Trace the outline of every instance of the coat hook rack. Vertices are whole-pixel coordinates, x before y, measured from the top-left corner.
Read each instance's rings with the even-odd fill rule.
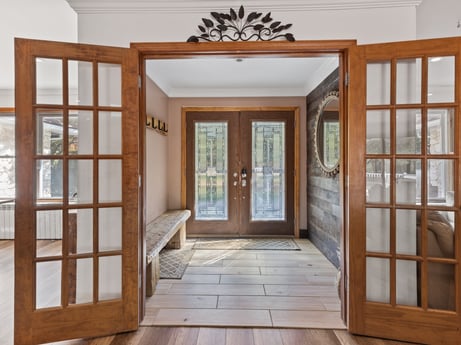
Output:
[[[158,133],[162,134],[163,135],[167,135],[168,131],[168,127],[167,123],[159,119],[152,116],[147,115],[146,120],[146,127],[150,129],[154,130]]]

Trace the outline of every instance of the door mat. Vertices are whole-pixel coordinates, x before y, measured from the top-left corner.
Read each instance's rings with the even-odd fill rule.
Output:
[[[293,239],[289,238],[236,238],[232,239],[214,238],[204,238],[200,239],[197,239],[192,249],[225,250],[301,250]]]
[[[190,249],[163,249],[160,253],[159,262],[160,260],[160,279],[181,279],[189,263],[194,251]]]

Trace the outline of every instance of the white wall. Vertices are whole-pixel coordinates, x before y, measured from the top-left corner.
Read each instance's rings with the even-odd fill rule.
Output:
[[[164,212],[168,207],[168,186],[166,182],[169,180],[168,173],[168,145],[169,137],[161,134],[152,129],[146,129],[146,158],[145,162],[146,166],[146,222],[148,223]],[[168,97],[149,79],[147,79],[146,91],[147,95],[146,108],[147,115],[152,116],[168,123]]]
[[[459,36],[461,35],[461,1],[457,0],[424,0],[421,5],[417,8],[417,39],[444,37]],[[459,22],[460,23],[460,27],[457,27]]]
[[[65,0],[0,0],[0,107],[14,107],[14,93],[12,90],[14,83],[14,37],[76,42],[77,40],[77,15]]]

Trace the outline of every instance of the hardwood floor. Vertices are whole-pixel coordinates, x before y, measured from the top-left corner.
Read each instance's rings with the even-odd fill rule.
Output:
[[[217,263],[207,266],[198,265],[201,260],[206,260],[207,253],[203,252],[194,258],[187,272],[184,282],[161,282],[154,297],[148,301],[149,314],[155,313],[155,309],[165,310],[179,308],[188,309],[212,307],[216,310],[240,310],[244,306],[250,310],[270,310],[274,313],[281,312],[280,321],[283,317],[284,308],[290,308],[294,312],[299,313],[300,318],[305,318],[307,313],[323,308],[327,311],[338,309],[336,297],[332,290],[326,293],[332,295],[317,298],[323,288],[314,285],[310,293],[303,292],[304,281],[295,279],[296,284],[289,284],[287,280],[275,281],[271,278],[263,277],[229,278],[233,275],[268,276],[284,273],[286,275],[301,275],[305,270],[314,275],[319,273],[332,274],[326,267],[314,268],[305,263],[299,263],[297,267],[282,266],[281,261],[294,261],[289,253],[278,253],[279,259],[270,258],[268,252],[258,253],[259,258],[271,262],[276,266],[253,266],[239,267],[235,261],[241,259],[258,261],[258,257],[251,259],[251,253],[235,253],[234,257],[223,259],[222,264]],[[342,345],[399,345],[404,343],[351,335],[346,330],[305,328],[300,324],[298,329],[286,329],[282,326],[256,327],[214,327],[210,324],[195,327],[169,326],[142,326],[135,332],[126,333],[91,339],[66,341],[52,344],[57,345],[184,345],[280,345],[303,344]],[[13,345],[13,309],[14,267],[13,263],[14,241],[0,241],[0,344],[5,345]],[[193,294],[189,295],[173,294],[168,293],[174,291],[184,291],[184,289],[173,285],[184,285],[205,279],[204,285],[219,285],[225,282],[241,288],[246,285],[264,285],[267,295],[215,295],[206,296]],[[220,281],[209,276],[220,275]],[[249,283],[247,279],[255,279]]]

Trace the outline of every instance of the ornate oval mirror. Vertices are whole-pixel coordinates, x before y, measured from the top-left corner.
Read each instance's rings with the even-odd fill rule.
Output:
[[[340,150],[340,133],[339,110],[340,106],[339,99],[339,92],[335,91],[331,92],[324,98],[319,106],[316,118],[314,132],[315,154],[323,173],[328,176],[333,176],[339,172]]]

